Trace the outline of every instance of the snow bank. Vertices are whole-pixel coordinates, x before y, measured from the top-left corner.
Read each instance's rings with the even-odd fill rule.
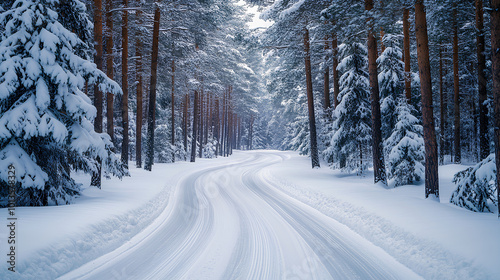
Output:
[[[52,279],[108,252],[114,250],[149,225],[161,212],[167,204],[173,181],[167,181],[166,176],[174,174],[169,169],[168,165],[156,164],[154,172],[150,173],[140,169],[132,168],[132,176],[121,181],[117,179],[109,180],[103,180],[102,190],[87,187],[74,204],[54,207],[21,207],[16,209],[16,215],[18,219],[17,236],[17,262],[16,269],[18,273],[14,274],[8,271],[4,255],[0,267],[0,279]],[[6,227],[2,226],[0,232],[0,251],[5,252],[7,245]],[[77,174],[80,181],[84,181],[85,185],[89,186],[89,178]],[[7,209],[3,209],[0,214],[0,220],[6,221]],[[173,169],[178,171],[179,167]]]
[[[327,168],[312,170],[304,168],[310,159],[294,154],[290,160],[271,167],[267,172],[266,178],[285,193],[344,224],[365,238],[386,251],[400,262],[427,279],[497,279],[500,271],[498,264],[500,260],[500,241],[498,237],[500,226],[494,214],[475,213],[466,211],[447,202],[454,188],[451,179],[456,172],[466,168],[466,166],[452,165],[440,167],[441,204],[424,199],[424,186],[405,186],[388,190],[372,183],[372,173],[362,178],[333,172]]]

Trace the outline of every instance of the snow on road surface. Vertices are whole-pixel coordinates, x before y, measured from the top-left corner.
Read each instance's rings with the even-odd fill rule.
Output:
[[[73,204],[55,207],[21,207],[16,209],[19,225],[17,233],[17,274],[7,272],[4,252],[7,245],[5,226],[0,227],[0,250],[3,256],[0,265],[0,279],[140,279],[426,279],[498,279],[500,256],[500,224],[495,214],[470,212],[447,203],[454,187],[451,181],[453,174],[467,166],[449,165],[440,167],[440,183],[441,203],[424,199],[423,185],[402,186],[392,190],[373,183],[370,171],[363,176],[348,175],[324,166],[319,169],[310,169],[310,159],[295,152],[263,151],[236,151],[230,158],[200,159],[195,163],[155,164],[153,172],[131,168],[131,178],[104,180],[102,190],[87,188]],[[6,221],[8,211],[0,211],[0,220]],[[89,177],[79,180],[88,186]]]
[[[121,247],[61,277],[61,279],[81,278],[86,279],[302,279],[415,279],[421,278],[382,250],[341,224],[279,191],[268,182],[263,174],[267,167],[283,160],[283,155],[279,153],[249,153],[247,157],[239,162],[230,163],[200,170],[181,179],[169,205],[152,225]]]

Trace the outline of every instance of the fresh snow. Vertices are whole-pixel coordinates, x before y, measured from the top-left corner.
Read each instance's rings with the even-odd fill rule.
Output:
[[[102,191],[88,187],[72,205],[48,207],[17,207],[18,275],[8,272],[5,260],[0,265],[0,279],[76,279],[144,279],[349,279],[357,277],[363,279],[495,279],[500,273],[500,242],[498,235],[500,228],[496,214],[471,212],[448,203],[455,186],[451,182],[453,175],[467,166],[449,165],[440,168],[441,203],[424,199],[424,185],[403,186],[391,190],[373,183],[370,171],[363,177],[345,174],[328,168],[310,169],[310,160],[293,152],[265,151],[236,152],[230,158],[202,159],[195,163],[155,164],[152,173],[131,167],[131,177],[103,181]],[[0,251],[6,252],[7,226],[0,228]],[[77,173],[80,182],[88,185],[89,178]],[[6,221],[7,210],[0,212],[0,219]]]

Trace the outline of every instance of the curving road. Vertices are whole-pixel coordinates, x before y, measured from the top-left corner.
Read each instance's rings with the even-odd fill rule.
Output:
[[[341,224],[306,205],[289,197],[275,188],[267,178],[266,168],[285,159],[280,152],[245,152],[245,160],[186,174],[177,187],[167,208],[152,225],[118,249],[93,261],[62,277],[66,279],[80,278],[87,279],[416,279],[421,278],[399,263],[382,250],[370,243]]]

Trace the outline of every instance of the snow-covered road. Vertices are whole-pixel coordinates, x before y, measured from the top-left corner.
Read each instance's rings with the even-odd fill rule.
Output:
[[[316,210],[288,196],[276,188],[268,178],[267,168],[284,160],[284,153],[266,151],[247,154],[237,162],[222,164],[184,175],[175,189],[166,209],[152,224],[121,247],[61,277],[63,279],[83,278],[88,279],[320,279],[412,279],[420,277],[376,246],[366,240],[342,224],[322,214]]]

